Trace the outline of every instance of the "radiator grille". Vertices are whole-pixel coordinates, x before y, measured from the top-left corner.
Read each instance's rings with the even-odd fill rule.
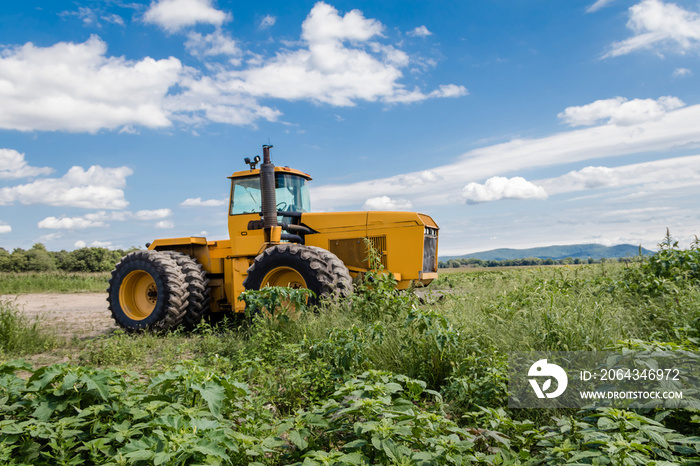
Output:
[[[329,251],[333,253],[341,259],[347,267],[351,267],[365,269],[369,267],[367,259],[367,248],[364,239],[368,239],[374,250],[380,255],[382,267],[387,269],[386,242],[386,236],[378,236],[376,237],[342,239],[329,241]]]
[[[433,272],[437,272],[437,262],[436,258],[437,252],[437,231],[435,231],[435,234],[426,234],[424,237],[423,264],[422,272],[426,273]]]

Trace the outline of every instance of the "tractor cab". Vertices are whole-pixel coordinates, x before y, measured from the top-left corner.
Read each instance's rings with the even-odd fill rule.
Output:
[[[236,172],[228,178],[232,179],[228,225],[232,248],[238,255],[258,255],[269,240],[269,235],[265,237],[264,220],[266,189],[268,198],[268,218],[272,217],[274,224],[298,224],[302,213],[311,212],[309,187],[310,175],[292,168],[268,165],[269,174],[267,179],[262,167],[257,169],[256,164],[260,160],[257,156],[253,163],[246,159],[251,169]],[[267,188],[273,184],[264,180],[271,180],[274,174],[274,191]],[[285,233],[281,239],[299,238]]]
[[[310,176],[302,172],[285,167],[275,167],[275,185],[276,209],[279,215],[289,212],[310,212],[310,198],[308,181],[312,180]],[[235,215],[256,213],[260,215],[262,211],[262,193],[259,169],[255,169],[235,173],[231,176],[232,184],[230,202],[230,215]]]

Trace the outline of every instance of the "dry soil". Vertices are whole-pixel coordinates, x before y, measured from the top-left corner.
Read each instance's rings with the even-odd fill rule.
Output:
[[[104,292],[99,293],[70,293],[66,294],[52,293],[46,293],[0,296],[1,300],[9,300],[15,302],[19,310],[31,318],[40,318],[41,327],[54,331],[57,335],[70,338],[74,336],[79,338],[92,337],[109,333],[117,328],[111,316],[106,299],[108,295]]]

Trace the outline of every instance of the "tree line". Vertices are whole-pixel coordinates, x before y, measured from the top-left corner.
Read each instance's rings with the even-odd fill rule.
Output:
[[[568,257],[561,259],[543,258],[529,257],[531,258],[498,260],[485,260],[474,258],[460,258],[450,259],[446,261],[439,261],[438,268],[480,267],[493,267],[516,266],[534,266],[557,265],[588,264],[599,263],[608,261],[629,262],[634,259],[630,257],[623,257],[615,259],[605,259],[607,258],[595,259],[591,258],[585,259]]]
[[[96,247],[87,247],[69,251],[48,251],[42,243],[37,243],[27,250],[20,248],[14,249],[11,253],[0,246],[0,272],[45,272],[49,271],[84,272],[107,272],[113,270],[114,266],[125,254],[136,249],[123,250],[119,249],[113,250]],[[615,260],[622,262],[631,261],[629,257],[614,259],[585,259],[575,258],[553,259],[549,258],[545,259],[532,257],[521,259],[493,260],[485,260],[473,258],[457,258],[439,262],[438,268],[480,267],[527,266],[589,264]]]
[[[20,248],[14,249],[11,253],[0,246],[0,272],[46,272],[55,271],[78,272],[102,272],[111,271],[115,265],[124,255],[132,250],[112,250],[96,247],[87,247],[69,251],[64,250],[58,251],[48,251],[42,243],[37,243],[27,250]]]

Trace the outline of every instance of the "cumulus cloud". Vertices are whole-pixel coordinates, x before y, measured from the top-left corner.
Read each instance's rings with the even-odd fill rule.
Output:
[[[214,199],[204,200],[200,197],[195,198],[189,198],[182,202],[179,206],[190,207],[212,207],[225,205],[229,202],[228,199]]]
[[[160,229],[170,229],[174,228],[174,223],[171,221],[165,220],[164,220],[157,222],[154,226],[155,228]]]
[[[43,130],[48,131],[95,132],[103,128],[113,129],[129,125],[140,125],[152,128],[166,127],[171,124],[167,113],[163,108],[163,101],[170,87],[177,83],[182,69],[180,61],[174,58],[155,60],[147,57],[139,61],[130,61],[123,58],[106,56],[107,45],[95,35],[83,43],[61,42],[49,47],[38,47],[30,43],[5,50],[0,57],[0,128],[23,131]]]
[[[96,227],[108,227],[110,221],[117,221],[121,222],[133,219],[134,220],[145,221],[163,219],[172,215],[171,209],[156,209],[154,210],[141,210],[134,213],[129,211],[101,211],[85,214],[87,215],[76,217],[69,217],[63,216],[59,218],[53,217],[49,217],[39,222],[39,228],[56,229],[80,229]],[[167,224],[170,222],[160,222],[159,223]]]
[[[673,72],[672,76],[675,78],[680,78],[692,76],[693,74],[691,70],[686,68],[676,68]]]
[[[263,17],[260,23],[259,28],[262,29],[266,29],[272,26],[276,23],[276,16],[266,15],[267,16]]]
[[[90,243],[90,247],[113,249],[113,243],[110,241],[94,241]]]
[[[10,149],[0,149],[0,179],[13,179],[46,175],[52,173],[53,169],[49,167],[33,167],[28,165],[24,158],[26,154]]]
[[[399,81],[403,75],[400,68],[409,64],[406,54],[390,46],[382,46],[374,40],[382,36],[384,26],[377,20],[365,18],[359,10],[353,10],[343,15],[330,5],[320,2],[315,5],[302,25],[302,41],[305,46],[297,50],[280,52],[261,66],[239,71],[231,71],[218,74],[216,79],[223,88],[244,93],[256,98],[275,98],[287,100],[306,100],[338,106],[354,106],[358,100],[408,103],[432,98],[461,96],[466,94],[466,89],[459,85],[445,85],[427,94],[417,89],[408,90]]]
[[[354,209],[360,207],[367,198],[385,195],[394,198],[410,198],[418,209],[425,209],[429,206],[450,205],[459,199],[466,180],[484,179],[503,174],[506,169],[509,176],[523,170],[532,170],[537,168],[562,166],[593,159],[610,158],[645,153],[659,153],[666,157],[679,150],[686,152],[691,148],[700,147],[697,123],[700,119],[700,105],[693,105],[666,112],[662,119],[647,121],[638,125],[626,126],[608,124],[558,132],[541,138],[516,138],[505,142],[487,145],[467,151],[446,164],[431,168],[430,172],[436,181],[425,181],[419,184],[401,183],[406,179],[420,179],[421,172],[417,172],[367,180],[351,184],[315,185],[311,187],[315,208],[322,210]],[[545,186],[537,181],[551,196],[550,185]]]
[[[688,188],[700,185],[700,155],[679,157],[614,167],[590,166],[579,170],[571,171],[561,176],[537,181],[550,195],[600,188],[621,188],[631,186],[641,186],[638,191],[649,193]]]
[[[189,31],[185,45],[189,53],[203,62],[202,69],[184,65],[176,58],[131,60],[107,55],[107,44],[95,35],[83,43],[61,42],[48,47],[38,47],[31,43],[4,49],[0,58],[0,130],[94,132],[104,129],[136,133],[138,127],[165,128],[177,122],[191,127],[211,122],[253,127],[258,120],[278,121],[283,112],[260,103],[261,99],[304,100],[336,106],[352,106],[362,101],[404,104],[437,98],[453,98],[467,95],[467,88],[457,84],[443,84],[432,90],[408,87],[401,82],[404,68],[420,61],[395,46],[384,44],[384,25],[356,10],[341,14],[329,4],[318,2],[303,22],[301,39],[267,57],[240,48],[236,40],[218,28],[229,16],[215,8],[210,0],[162,0],[151,3],[143,19],[173,32],[197,23],[214,24],[218,29],[208,34]]]
[[[124,26],[124,21],[122,17],[116,14],[110,13],[106,13],[103,8],[99,8],[79,7],[77,11],[66,11],[59,13],[59,16],[64,17],[75,16],[79,18],[85,26],[102,27],[102,22]]]
[[[547,199],[547,192],[541,187],[529,182],[521,177],[517,177],[509,178],[496,176],[488,179],[484,184],[480,184],[473,182],[466,185],[462,190],[462,197],[468,203],[476,203],[494,201],[504,199]]]
[[[407,210],[413,207],[412,203],[408,200],[404,199],[393,199],[387,196],[378,196],[366,200],[363,206],[364,209],[369,210]]]
[[[73,166],[62,178],[54,178],[40,179],[31,183],[10,187],[0,188],[0,205],[10,205],[16,202],[27,205],[34,204],[41,204],[55,206],[67,206],[91,209],[124,209],[128,204],[124,197],[124,193],[122,189],[126,184],[126,177],[133,173],[129,167],[107,168],[99,166],[92,166],[86,170],[81,167]]]
[[[212,33],[204,35],[199,33],[193,32],[189,33],[185,46],[189,53],[197,57],[204,58],[202,57],[224,55],[234,57],[242,56],[242,52],[234,39],[218,29]],[[241,62],[237,59],[236,64]]]
[[[613,169],[607,167],[597,166],[589,166],[577,171],[571,171],[560,178],[561,182],[569,188],[578,187],[588,189],[613,186],[619,184],[619,177],[617,172]]]
[[[133,218],[137,220],[150,220],[161,219],[166,218],[172,215],[172,210],[165,208],[161,209],[151,210],[140,210],[133,214]]]
[[[87,245],[85,241],[79,240],[74,243],[74,247],[79,249],[81,248],[85,248]]]
[[[230,20],[231,16],[227,13],[212,7],[212,0],[158,0],[150,5],[143,18],[146,23],[155,24],[170,33],[176,32],[186,27],[193,26],[196,24],[208,24],[216,26],[220,26],[225,22]]]
[[[665,3],[659,0],[645,0],[629,8],[629,18],[627,27],[633,31],[633,36],[623,41],[613,43],[609,50],[602,58],[619,56],[643,49],[659,51],[668,50],[683,53],[697,49],[700,44],[700,17],[697,13],[686,10],[673,3]]]
[[[2,222],[0,222],[0,234],[3,234],[10,233],[12,230],[11,226]]]
[[[411,36],[422,37],[426,37],[432,35],[433,33],[427,29],[427,27],[423,25],[420,26],[415,28],[407,33],[407,35]]]
[[[631,100],[621,97],[611,99],[599,100],[583,106],[573,106],[567,108],[557,116],[571,126],[590,126],[605,121],[610,124],[624,126],[632,125],[660,119],[669,111],[683,107],[685,105],[678,97],[666,96],[658,99],[635,99]]]
[[[104,222],[90,220],[84,217],[61,217],[59,218],[51,216],[39,221],[37,226],[41,229],[61,229],[74,230],[106,226]]]

